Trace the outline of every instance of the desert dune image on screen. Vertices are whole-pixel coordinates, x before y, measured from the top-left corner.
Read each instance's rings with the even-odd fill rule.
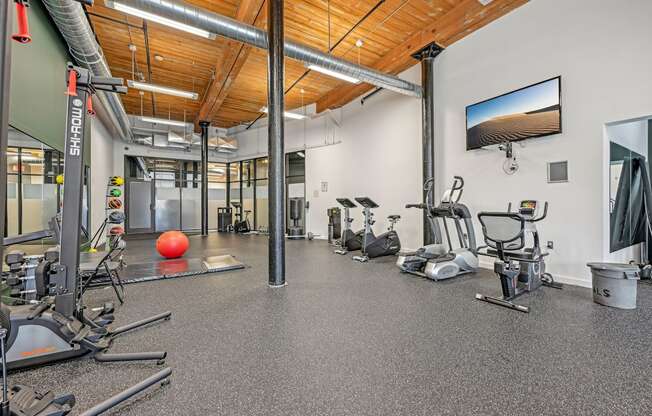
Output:
[[[492,145],[534,137],[544,136],[561,132],[560,78],[555,78],[523,89],[467,107],[467,150],[475,149],[485,146]]]

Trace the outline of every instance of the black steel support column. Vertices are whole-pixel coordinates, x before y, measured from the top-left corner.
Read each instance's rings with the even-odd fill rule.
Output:
[[[227,163],[226,166],[226,208],[230,207],[231,199],[231,194],[230,190],[231,186],[231,163]]]
[[[443,49],[438,45],[433,43],[412,56],[421,61],[422,67],[422,87],[423,91],[422,104],[422,186],[427,181],[435,178],[435,171],[434,158],[435,152],[434,129],[434,113],[435,109],[434,102],[434,69],[435,59]],[[423,214],[423,237],[424,245],[433,244],[435,240],[426,211],[424,209]],[[427,201],[428,197],[428,192],[424,188],[422,197],[424,203],[428,202],[433,205],[434,191],[430,195],[430,201]]]
[[[283,0],[268,0],[268,112],[269,187],[269,285],[274,287],[285,285],[285,207],[284,203],[285,195],[284,185],[285,167],[284,144],[284,57]]]
[[[0,6],[0,115],[0,223],[0,238],[5,236],[6,226],[6,205],[7,183],[7,156],[9,113],[10,85],[11,61],[11,44],[12,26],[11,22],[12,16],[10,6],[14,7],[12,2],[4,0]],[[3,245],[0,243],[0,265],[4,260]]]
[[[253,186],[253,224],[254,224],[253,228],[254,230],[258,230],[257,221],[257,176],[256,172],[257,168],[257,159],[254,158],[251,163],[253,164],[253,182],[252,180]]]
[[[200,121],[199,124],[201,128],[201,236],[208,236],[208,128],[211,122],[205,121]]]

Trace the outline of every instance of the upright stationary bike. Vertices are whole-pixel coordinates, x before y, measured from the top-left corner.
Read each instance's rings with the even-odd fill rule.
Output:
[[[398,234],[393,228],[400,218],[400,215],[391,215],[387,217],[390,223],[388,231],[378,236],[373,234],[372,226],[375,222],[372,210],[380,206],[368,197],[358,197],[354,199],[364,208],[363,213],[365,220],[365,226],[361,248],[361,255],[353,257],[354,261],[365,262],[372,258],[383,256],[394,255],[400,251],[401,245]]]
[[[350,209],[358,207],[349,198],[336,198],[337,202],[344,207],[344,230],[342,231],[338,249],[334,250],[334,253],[344,255],[351,251],[359,250],[361,248],[360,239],[351,229],[351,224],[354,220],[350,215]]]
[[[241,203],[232,201],[231,204],[236,210],[235,215],[235,221],[233,225],[233,231],[236,233],[250,233],[251,229],[248,217],[251,211],[247,210],[244,210],[244,216],[243,213],[243,207]]]

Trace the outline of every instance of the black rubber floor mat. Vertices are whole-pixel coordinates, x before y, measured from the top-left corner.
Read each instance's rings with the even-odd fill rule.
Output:
[[[200,275],[242,269],[247,266],[230,255],[222,255],[203,258],[184,258],[151,262],[126,264],[126,267],[118,272],[123,284],[127,284]],[[109,279],[102,276],[97,276],[89,287],[110,285]]]

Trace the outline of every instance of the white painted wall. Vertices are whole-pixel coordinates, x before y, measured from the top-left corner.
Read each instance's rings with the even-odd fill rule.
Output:
[[[436,61],[436,156],[438,195],[455,174],[465,177],[466,187],[463,200],[473,212],[504,209],[509,201],[532,198],[550,202],[549,218],[539,226],[543,241],[554,241],[555,249],[548,261],[548,268],[561,281],[589,286],[591,277],[586,262],[608,259],[608,141],[605,134],[605,123],[652,115],[652,55],[640,52],[649,49],[652,27],[648,20],[652,13],[652,2],[648,0],[629,0],[625,3],[614,0],[533,0],[524,6],[451,46]],[[307,151],[307,197],[311,204],[308,230],[321,234],[326,232],[326,208],[334,205],[335,196],[365,194],[379,201],[378,220],[395,211],[405,216],[398,229],[405,247],[415,247],[421,241],[418,213],[403,209],[403,204],[420,199],[421,178],[420,129],[420,102],[385,91],[369,101],[362,109],[356,100],[339,111],[343,126],[334,134],[342,144]],[[521,169],[510,177],[502,172],[503,153],[489,150],[465,151],[465,107],[471,104],[558,75],[562,75],[563,134],[528,141],[514,147]],[[291,148],[330,136],[325,127],[312,119],[305,130],[286,129],[286,147]],[[241,147],[252,153],[265,154],[266,128],[238,134]],[[547,162],[568,160],[570,182],[559,184],[547,184]],[[418,81],[417,67],[406,72],[406,77]],[[321,180],[329,183],[327,194],[319,191]],[[355,229],[361,226],[361,215],[356,214]]]
[[[422,240],[420,224],[420,211],[405,211],[404,204],[412,202],[419,202],[421,177],[420,162],[421,124],[421,105],[419,100],[389,92],[381,92],[366,102],[362,107],[358,99],[338,110],[307,120],[296,121],[286,120],[286,152],[305,149],[306,161],[306,200],[311,204],[307,214],[307,230],[325,238],[327,234],[327,209],[338,205],[335,199],[339,197],[349,197],[368,196],[381,206],[374,211],[376,220],[375,231],[380,234],[389,226],[386,216],[399,213],[403,217],[396,227],[404,247],[418,248]],[[235,134],[239,141],[240,151],[235,159],[244,159],[267,154],[267,129],[264,123],[259,127]],[[403,78],[420,83],[420,69],[416,66],[402,74]],[[357,230],[363,227],[363,218],[361,208],[350,212],[355,219],[352,227]],[[322,192],[321,182],[327,182],[327,192]]]
[[[105,219],[106,193],[107,182],[109,177],[115,175],[114,171],[113,160],[114,135],[108,130],[103,121],[99,118],[93,118],[91,122],[91,201],[90,205],[91,211],[91,234],[97,230]],[[106,237],[103,235],[100,239],[100,244],[104,243]],[[116,138],[116,144],[120,140]]]
[[[539,226],[544,241],[553,240],[556,248],[547,262],[550,271],[564,281],[590,286],[590,274],[585,262],[608,258],[608,143],[604,135],[605,123],[652,114],[652,84],[648,81],[652,68],[652,55],[639,53],[648,48],[652,33],[648,20],[652,13],[652,2],[645,0],[618,1],[612,0],[535,0],[453,45],[438,58],[436,80],[438,177],[446,178],[455,173],[463,175],[467,183],[465,201],[474,212],[504,208],[507,201],[531,198],[550,201],[550,217]],[[524,142],[524,147],[514,146],[521,168],[513,177],[503,174],[500,166],[505,155],[496,151],[465,151],[465,106],[558,75],[562,75],[563,134]],[[569,184],[548,184],[546,178],[546,162],[569,160]]]

